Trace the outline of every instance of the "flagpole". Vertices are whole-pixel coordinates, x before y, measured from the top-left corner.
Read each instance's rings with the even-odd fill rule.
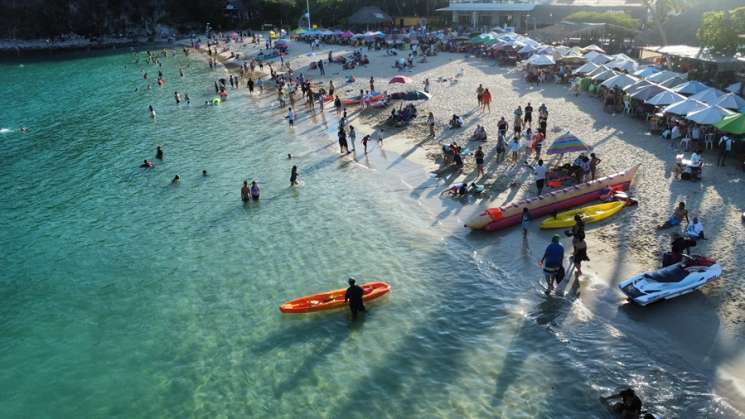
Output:
[[[311,30],[310,11],[309,4],[309,0],[306,0],[307,15],[308,21],[308,30]]]

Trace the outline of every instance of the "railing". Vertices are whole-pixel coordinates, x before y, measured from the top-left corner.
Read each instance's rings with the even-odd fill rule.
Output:
[[[504,4],[525,4],[536,3],[536,1],[522,0],[450,0],[449,3],[452,4],[475,3],[479,3],[484,4],[482,3]]]

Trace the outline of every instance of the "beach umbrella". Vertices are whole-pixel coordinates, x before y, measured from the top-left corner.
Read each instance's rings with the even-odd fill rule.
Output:
[[[622,89],[626,87],[634,84],[640,80],[626,74],[619,74],[612,77],[603,82],[601,85],[609,89],[619,88]]]
[[[623,88],[623,89],[626,93],[626,94],[630,95],[636,92],[640,89],[644,87],[652,85],[653,84],[645,80],[638,80],[638,81],[634,83]]]
[[[654,84],[650,84],[650,85],[642,87],[634,92],[630,94],[630,97],[641,101],[646,101],[660,93],[666,90],[666,89],[658,85]]]
[[[685,97],[669,90],[665,89],[647,100],[645,100],[645,103],[655,106],[665,106],[682,101],[686,99]]]
[[[652,82],[656,83],[660,83],[666,80],[668,80],[674,77],[681,77],[682,75],[678,73],[670,71],[664,70],[650,75],[646,79]]]
[[[583,48],[581,48],[582,52],[586,52],[585,53],[593,51],[599,53],[605,53],[605,50],[595,44],[591,44]]]
[[[685,82],[687,80],[686,79],[679,77],[675,76],[677,77],[672,77],[659,83],[662,86],[667,88],[671,88],[675,86],[679,85]]]
[[[355,34],[350,31],[344,31],[346,32],[342,32],[341,35],[344,38],[350,38],[354,36]]]
[[[612,70],[607,70],[603,72],[602,72],[591,77],[592,80],[599,81],[605,81],[619,74],[619,73],[616,72]]]
[[[530,45],[526,45],[524,46],[518,50],[518,53],[524,54],[528,54],[533,53],[536,49],[536,48]]]
[[[745,134],[745,114],[741,113],[736,113],[725,117],[719,122],[713,125],[721,131],[734,134]]]
[[[716,100],[714,104],[724,108],[736,110],[745,110],[745,99],[733,93],[728,93],[721,96]]]
[[[708,104],[712,104],[716,103],[719,98],[725,93],[717,89],[713,88],[709,88],[693,95],[691,98],[697,100],[704,102]]]
[[[604,54],[598,52],[592,51],[588,52],[590,53],[586,53],[584,57],[589,61],[594,63],[597,64],[604,64],[609,62],[612,61],[612,58]]]
[[[527,61],[528,64],[536,66],[545,66],[552,65],[556,64],[556,63],[553,57],[548,55],[544,55],[538,54],[539,55],[534,55],[530,57]]]
[[[592,148],[586,144],[573,134],[569,132],[567,132],[554,140],[553,142],[545,153],[550,155],[557,154],[562,154],[573,152],[586,152],[591,150]]]
[[[690,99],[686,99],[669,105],[663,109],[662,113],[667,113],[679,115],[686,115],[690,113],[704,109],[709,106],[704,103],[696,100]]]
[[[638,69],[635,73],[634,71],[633,75],[642,78],[646,78],[660,71],[657,68],[649,66]]]
[[[596,64],[591,62],[588,62],[573,71],[573,74],[579,74],[581,75],[589,73],[593,71],[599,67],[600,66]]]
[[[389,79],[389,84],[409,84],[413,82],[413,80],[408,77],[401,75],[396,75],[398,76],[394,76],[390,81]]]
[[[287,39],[278,39],[274,44],[278,46],[280,45],[284,45],[287,46],[289,44]]]
[[[704,90],[708,89],[708,86],[698,81],[688,81],[677,85],[671,88],[671,90],[677,93],[688,96],[696,94]]]
[[[742,88],[742,84],[741,82],[737,82],[728,86],[725,90],[728,92],[732,93],[739,94]]]
[[[708,106],[706,108],[693,112],[687,114],[686,119],[702,125],[712,125],[719,122],[726,117],[733,114],[733,112],[719,106]]]
[[[610,68],[609,68],[604,65],[600,65],[594,70],[593,70],[586,74],[588,77],[592,77],[596,75],[600,74],[606,71],[610,70]]]

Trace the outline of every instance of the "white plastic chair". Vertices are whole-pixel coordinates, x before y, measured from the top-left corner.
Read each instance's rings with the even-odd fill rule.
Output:
[[[705,149],[713,149],[714,147],[714,135],[713,133],[709,133],[705,135],[704,139],[705,145]]]
[[[682,138],[680,143],[681,147],[682,148],[686,151],[688,151],[689,146],[691,139],[690,137],[684,137],[686,138]]]

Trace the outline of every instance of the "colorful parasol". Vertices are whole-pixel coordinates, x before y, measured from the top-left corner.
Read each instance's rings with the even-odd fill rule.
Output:
[[[719,123],[714,124],[714,126],[723,132],[735,134],[745,134],[745,114],[737,113],[732,115],[724,117]]]
[[[397,75],[392,78],[389,82],[389,84],[408,84],[413,82],[414,81],[410,78],[402,75]]]
[[[592,150],[592,148],[586,144],[573,134],[569,132],[567,132],[554,140],[553,142],[545,153],[550,155],[557,154],[563,154],[575,152],[587,152]]]

